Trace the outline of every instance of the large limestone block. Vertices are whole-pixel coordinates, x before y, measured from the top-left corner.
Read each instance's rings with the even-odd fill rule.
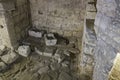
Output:
[[[34,30],[30,30],[28,31],[29,35],[30,36],[38,38],[42,38],[42,37],[44,33],[44,31]]]
[[[28,57],[28,55],[29,55],[31,51],[30,46],[24,45],[23,46],[19,46],[18,51],[18,52],[21,56]]]

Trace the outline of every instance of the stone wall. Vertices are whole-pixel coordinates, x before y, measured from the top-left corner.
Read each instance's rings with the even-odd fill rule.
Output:
[[[84,78],[84,80],[92,80],[93,71],[94,67],[94,56],[93,58],[94,54],[94,50],[96,45],[96,37],[94,29],[94,22],[96,14],[96,9],[95,4],[97,3],[93,0],[88,0],[86,10],[86,16],[84,22],[84,29],[83,33],[82,46],[82,51],[80,55],[81,56],[82,56],[80,60],[81,61],[80,64],[81,68],[80,69],[80,73],[82,77],[83,75],[87,77]]]
[[[15,27],[13,27],[15,30],[17,40],[18,40],[24,37],[28,29],[31,25],[30,18],[31,20],[30,15],[30,10],[29,1],[27,0],[16,0],[15,5],[16,9],[15,10],[11,12],[11,15],[13,19],[13,26]]]
[[[5,20],[5,16],[4,13],[5,15],[4,9],[2,4],[0,2],[0,45],[5,45],[9,47],[11,47],[10,39],[7,27],[6,18]]]
[[[81,34],[81,33],[83,26],[84,19],[85,7],[85,1],[83,0],[30,0],[31,11],[33,27],[35,27],[39,29],[47,30],[49,32],[56,32],[60,34],[60,35],[69,36],[78,36],[78,38]]]
[[[119,26],[120,22],[120,15],[119,17],[120,9],[119,11],[120,6],[119,3],[120,5],[120,0],[98,0],[97,3],[97,12],[98,10],[97,15],[95,21],[95,30],[97,38],[97,43],[96,43],[94,59],[95,63],[93,78],[93,80],[108,80],[108,75],[113,65],[113,62],[116,56],[116,55],[120,48],[120,24]]]
[[[2,6],[3,6],[3,10],[2,10],[4,17],[6,25],[4,26],[5,25],[1,25],[6,28],[5,29],[1,31],[4,33],[8,33],[7,37],[9,38],[5,39],[3,36],[2,38],[6,40],[2,40],[6,43],[6,46],[11,47],[17,47],[18,41],[25,36],[27,30],[30,26],[30,14],[29,10],[30,12],[29,5],[29,1],[27,0],[13,0],[11,1],[7,1],[1,2]],[[7,44],[6,41],[9,41],[9,44],[11,44],[11,46],[8,46],[8,42]],[[1,34],[4,36],[5,36],[5,34]],[[6,29],[8,30],[5,30]],[[8,32],[5,32],[6,31]]]

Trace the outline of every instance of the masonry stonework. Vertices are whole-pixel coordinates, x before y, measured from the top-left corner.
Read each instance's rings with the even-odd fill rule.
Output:
[[[2,38],[4,42],[7,47],[17,47],[19,40],[25,36],[26,34],[27,29],[30,27],[30,14],[29,10],[30,12],[29,5],[29,1],[27,0],[14,0],[12,1],[5,1],[1,2],[1,5],[3,8],[0,12],[3,13],[4,18],[2,18],[1,17],[2,21],[4,19],[4,22],[6,23],[2,24],[1,22],[0,26],[1,25],[5,28],[7,29],[5,30],[6,29],[3,30],[2,28],[2,32],[4,36]],[[10,44],[12,46],[7,46]],[[6,37],[5,35],[6,33]],[[5,24],[7,25],[4,25]]]
[[[85,1],[83,0],[50,0],[52,1],[46,0],[30,0],[31,12],[32,17],[32,21],[33,27],[37,27],[35,28],[42,30],[40,29],[47,30],[49,32],[53,32],[57,33],[61,35],[68,36],[76,36],[80,37],[82,29],[83,29],[84,21],[85,5]]]

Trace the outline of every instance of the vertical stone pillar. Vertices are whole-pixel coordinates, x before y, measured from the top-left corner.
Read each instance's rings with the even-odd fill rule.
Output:
[[[0,45],[4,45],[8,47],[12,47],[9,34],[8,29],[8,28],[5,15],[5,11],[2,3],[0,3]]]
[[[17,48],[20,40],[24,38],[26,35],[26,33],[28,29],[31,26],[30,23],[31,25],[30,20],[30,14],[29,10],[30,12],[29,1],[27,0],[5,0],[0,3],[2,8],[1,9],[0,14],[1,12],[1,21],[0,25],[2,25],[2,28],[0,30],[2,42],[0,43],[4,43],[2,44],[10,48]]]

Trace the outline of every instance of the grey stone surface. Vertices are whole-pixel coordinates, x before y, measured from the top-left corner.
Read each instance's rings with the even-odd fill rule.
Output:
[[[119,49],[119,37],[120,33],[119,33],[113,30],[117,29],[116,30],[118,29],[119,31],[119,27],[116,25],[119,25],[119,19],[118,14],[119,16],[118,10],[119,6],[118,6],[120,2],[118,1],[120,0],[98,0],[97,3],[97,11],[98,9],[97,15],[95,21],[95,30],[97,38],[97,43],[96,43],[94,59],[95,63],[94,71],[93,76],[93,80],[108,80],[108,78],[109,72],[110,72],[113,65],[113,62]]]
[[[98,12],[100,12],[108,16],[113,17],[115,16],[115,12],[117,5],[116,4],[116,0],[102,0],[100,1],[101,0],[97,1],[97,8]],[[112,7],[111,8],[111,6],[112,6]],[[104,7],[104,8],[103,9],[103,7]]]

